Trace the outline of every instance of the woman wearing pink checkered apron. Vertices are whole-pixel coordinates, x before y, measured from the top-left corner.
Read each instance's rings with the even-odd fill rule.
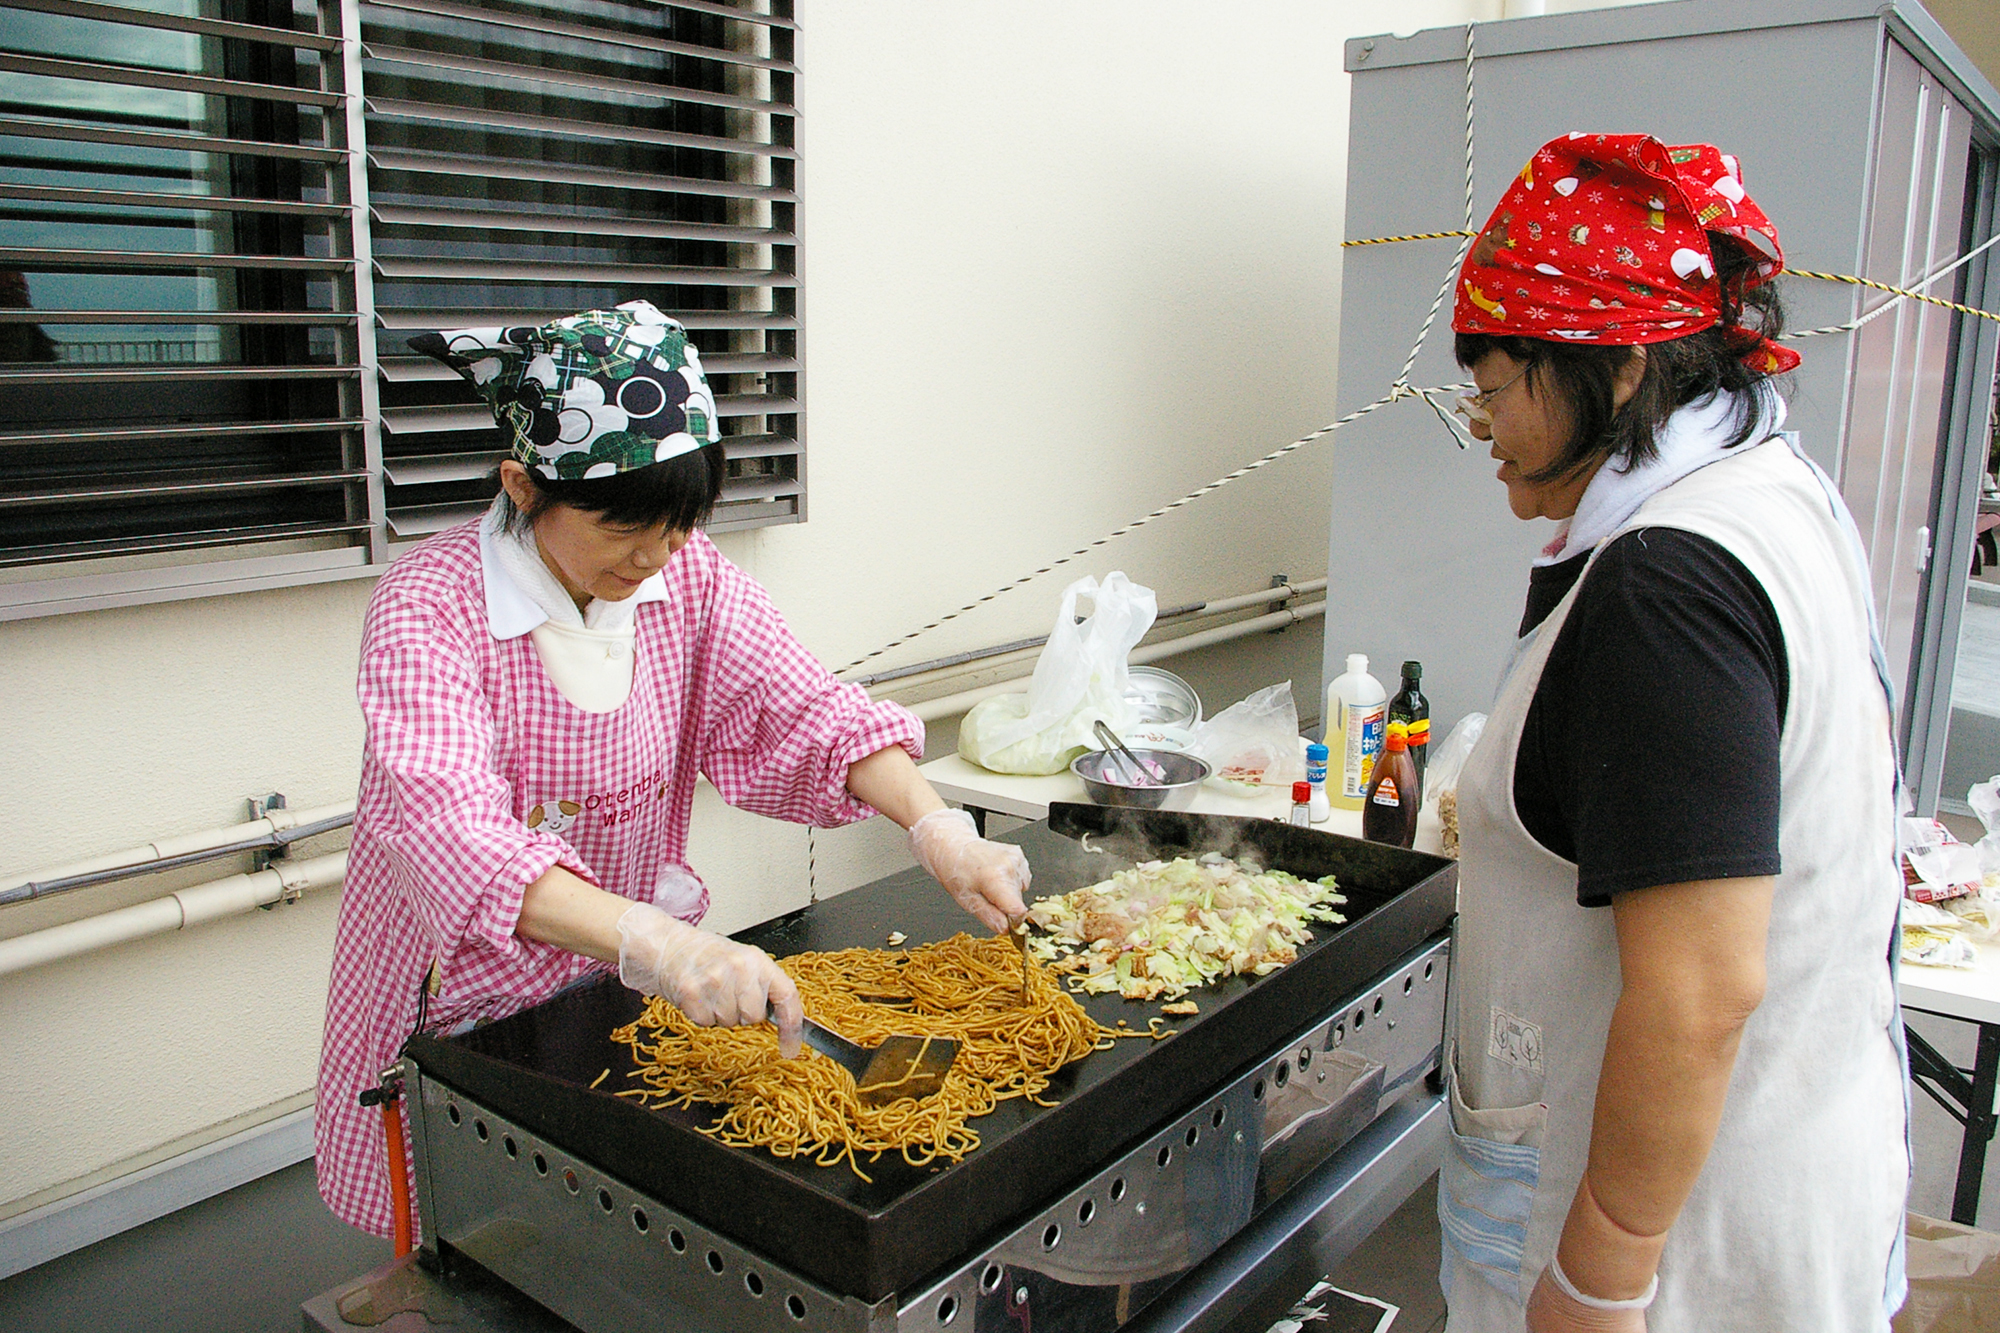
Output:
[[[699,529],[722,489],[723,457],[713,398],[686,330],[643,301],[530,327],[474,329],[412,340],[477,385],[511,444],[498,497],[485,517],[437,534],[397,561],[379,582],[366,618],[358,686],[367,744],[334,958],[319,1084],[315,1150],[321,1196],[348,1223],[386,1236],[393,1215],[383,1120],[359,1104],[418,1023],[446,1031],[523,1009],[614,963],[624,985],[669,999],[698,1024],[775,1023],[786,1054],[797,1053],[802,1008],[794,985],[764,952],[699,928],[709,895],[686,861],[695,778],[702,774],[733,807],[825,828],[883,813],[908,830],[916,857],[978,921],[996,932],[1021,913],[1029,869],[1019,849],[980,839],[965,812],[949,810],[916,770],[923,725],[907,711],[839,682],[793,638],[763,588],[726,560]]]

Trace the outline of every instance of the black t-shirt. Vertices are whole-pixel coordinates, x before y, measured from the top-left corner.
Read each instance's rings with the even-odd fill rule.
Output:
[[[1764,590],[1737,559],[1708,538],[1675,529],[1649,528],[1622,535],[1602,550],[1550,652],[1517,751],[1513,799],[1525,829],[1546,849],[1579,865],[1578,902],[1585,906],[1607,906],[1616,892],[1668,883],[1777,874],[1779,859],[1779,748],[1788,690],[1788,666],[1778,618]],[[1585,555],[1532,571],[1522,634],[1540,624],[1575,584],[1589,557]]]

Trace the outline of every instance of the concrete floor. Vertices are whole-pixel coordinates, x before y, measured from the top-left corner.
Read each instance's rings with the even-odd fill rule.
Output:
[[[1439,1333],[1445,1322],[1445,1306],[1439,1286],[1440,1234],[1435,1210],[1436,1176],[1431,1177],[1372,1234],[1359,1250],[1328,1274],[1298,1270],[1277,1281],[1266,1295],[1229,1326],[1225,1333],[1265,1333],[1287,1314],[1290,1305],[1323,1280],[1342,1291],[1373,1298],[1397,1308],[1389,1327],[1396,1333]],[[1311,1333],[1346,1327],[1334,1319],[1310,1321],[1303,1326]],[[1371,1329],[1377,1325],[1357,1321],[1353,1327]]]
[[[299,1333],[299,1306],[306,1300],[390,1259],[390,1243],[357,1231],[336,1220],[319,1199],[308,1160],[0,1282],[0,1329],[12,1333]]]

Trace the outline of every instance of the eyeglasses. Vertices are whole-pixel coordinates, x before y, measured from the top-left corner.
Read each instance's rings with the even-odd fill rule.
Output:
[[[1524,365],[1513,377],[1494,389],[1455,399],[1455,411],[1472,423],[1490,428],[1493,422],[1488,404],[1528,372],[1530,366]]]

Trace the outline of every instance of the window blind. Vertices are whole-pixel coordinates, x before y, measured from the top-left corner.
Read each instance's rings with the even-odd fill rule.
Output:
[[[0,0],[0,406],[0,616],[361,574],[487,504],[502,442],[482,404],[450,371],[408,351],[413,333],[469,326],[533,324],[576,310],[645,298],[687,324],[715,388],[730,470],[711,531],[804,518],[798,346],[794,28],[787,7],[642,0],[154,0],[148,9],[75,0]]]
[[[298,26],[290,2],[244,0],[226,18],[63,0],[9,0],[0,78],[0,470],[0,595],[17,601],[39,573],[67,568],[136,574],[181,555],[286,557],[300,571],[366,561],[369,527],[351,209],[343,196],[339,38],[317,21]]]

